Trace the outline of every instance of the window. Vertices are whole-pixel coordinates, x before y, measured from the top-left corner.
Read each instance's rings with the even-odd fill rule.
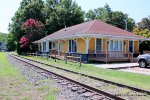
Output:
[[[129,41],[129,50],[132,54],[133,52],[133,41]]]
[[[49,42],[49,50],[53,49],[54,47],[54,42]]]
[[[119,46],[118,45],[119,41],[114,41],[114,51],[118,51],[119,50]]]
[[[113,40],[110,40],[110,51],[113,51]]]
[[[46,51],[46,42],[43,42],[43,51]]]
[[[123,45],[122,47],[123,43],[122,41],[114,40],[110,40],[109,45],[109,51],[123,51]]]
[[[69,40],[69,52],[76,52],[77,46],[76,45],[76,41],[72,40]]]
[[[102,39],[97,39],[96,42],[96,50],[101,51],[102,49]]]

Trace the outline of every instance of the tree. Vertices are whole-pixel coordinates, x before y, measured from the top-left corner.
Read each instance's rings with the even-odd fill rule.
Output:
[[[125,16],[122,12],[116,11],[117,12],[113,12],[112,15],[112,25],[116,26],[122,29],[125,29],[125,24],[126,26],[125,21],[126,17]]]
[[[135,23],[134,19],[130,18],[128,18],[128,15],[123,13],[124,12],[116,11],[112,13],[111,22],[111,24],[122,29],[126,29],[126,20],[127,22],[127,30],[131,32],[133,29],[135,25]]]
[[[84,21],[84,13],[81,9],[81,7],[76,4],[77,3],[71,0],[47,0],[46,2],[45,9],[44,9],[46,16],[45,14],[46,18],[46,22],[45,26],[48,34],[52,34],[52,33],[57,31],[65,27],[67,27],[81,23]]]
[[[45,17],[43,13],[44,3],[42,0],[22,0],[22,3],[21,1],[20,6],[16,12],[13,18],[12,17],[12,21],[9,25],[9,31],[13,36],[13,40],[16,46],[17,52],[20,54],[22,52],[20,47],[20,43],[19,42],[21,37],[25,35],[25,30],[22,30],[22,25],[26,20],[31,18],[42,21],[44,24],[45,22]]]
[[[86,20],[90,21],[88,20],[92,20],[96,19],[96,16],[95,11],[91,10],[89,10],[88,13],[85,13],[86,19]]]
[[[135,27],[133,31],[133,33],[137,34],[138,35],[142,36],[146,38],[150,38],[150,30],[146,29],[138,29],[138,27]],[[140,51],[147,50],[149,51],[150,49],[150,42],[149,41],[145,41],[141,43],[140,44],[140,48],[139,49]]]
[[[85,15],[86,19],[88,20],[99,19],[109,24],[111,24],[122,29],[125,29],[126,25],[126,21],[125,23],[126,19],[127,19],[127,21],[128,31],[132,31],[134,26],[135,26],[135,21],[131,18],[127,18],[127,16],[127,14],[122,13],[124,12],[118,11],[112,11],[108,4],[107,4],[103,7],[92,10],[89,10]]]
[[[85,16],[87,20],[100,19],[105,22],[107,23],[111,23],[111,17],[112,13],[111,9],[107,3],[104,7],[95,9],[93,10],[89,10],[85,15]]]
[[[133,32],[138,35],[142,36],[146,38],[150,38],[150,17],[146,17],[142,19],[137,25],[134,29]],[[150,42],[149,41],[145,41],[140,44],[140,48],[141,52],[143,50],[149,50],[150,52]]]
[[[127,27],[128,31],[132,32],[135,26],[135,20],[131,18],[128,18],[127,23]]]
[[[150,30],[150,15],[149,17],[143,18],[141,22],[139,22],[137,28],[140,29],[146,29]]]
[[[0,32],[0,42],[6,42],[7,36],[7,34],[5,33]]]
[[[20,47],[25,50],[23,51],[25,52],[29,52],[30,49],[30,52],[35,52],[36,50],[35,46],[32,44],[32,42],[37,40],[42,39],[40,38],[45,36],[44,25],[41,21],[39,21],[29,18],[31,19],[29,19],[24,23],[22,24],[22,28],[25,32],[25,35],[21,37],[19,43],[20,43]]]
[[[14,37],[12,36],[15,36],[11,33],[9,33],[7,37],[7,49],[8,51],[12,51],[16,50],[16,46],[14,41]]]

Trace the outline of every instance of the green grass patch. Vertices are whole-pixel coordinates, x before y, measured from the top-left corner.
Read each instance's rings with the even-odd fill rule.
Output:
[[[58,88],[52,88],[52,89],[46,85],[43,87],[41,87],[37,86],[33,88],[33,85],[29,83],[28,82],[24,76],[22,76],[17,68],[11,64],[9,62],[7,58],[7,53],[0,52],[0,90],[4,90],[2,91],[0,91],[0,100],[12,100],[13,97],[13,100],[16,96],[16,98],[20,98],[16,100],[36,100],[37,98],[36,96],[32,96],[30,95],[34,95],[36,94],[34,93],[38,93],[36,95],[41,95],[42,96],[42,99],[45,100],[45,98],[51,98],[53,99],[46,99],[49,100],[53,100],[55,99],[54,90]],[[51,82],[51,80],[43,80],[39,81],[39,83],[44,82]],[[39,91],[38,88],[41,88]],[[48,93],[46,92],[51,91]],[[34,84],[39,84],[37,83],[36,83]],[[44,94],[42,95],[40,94]],[[46,90],[48,91],[45,91]],[[49,96],[50,94],[50,97]]]
[[[36,57],[22,56],[33,60],[35,60],[45,63],[53,65],[59,67],[66,69],[72,70],[73,71],[82,73],[94,76],[108,80],[120,83],[127,85],[133,86],[136,87],[145,89],[150,90],[150,76],[140,74],[125,72],[113,70],[99,68],[92,66],[94,65],[88,64],[82,64],[81,68],[80,66],[79,68],[79,63],[76,63],[68,62],[68,64],[65,64],[65,61],[59,60],[58,59],[56,63],[53,59],[51,59],[47,61],[46,59],[41,59],[40,57],[38,58]]]
[[[19,75],[17,69],[12,66],[8,61],[7,58],[7,54],[5,53],[0,52],[0,77],[2,77],[6,76],[4,77],[9,76],[18,76]]]
[[[54,94],[59,91],[58,89],[54,88],[51,87],[51,88],[45,98],[45,100],[55,100],[56,99],[54,95],[51,94]]]

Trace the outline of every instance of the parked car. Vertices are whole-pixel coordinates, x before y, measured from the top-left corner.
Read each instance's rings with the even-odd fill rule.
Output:
[[[137,62],[138,62],[140,67],[143,68],[148,66],[149,64],[150,66],[150,54],[142,54],[144,55],[139,55],[137,58]]]

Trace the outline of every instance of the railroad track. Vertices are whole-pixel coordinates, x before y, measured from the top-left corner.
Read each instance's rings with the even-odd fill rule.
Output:
[[[35,63],[44,65],[55,68],[61,70],[72,73],[86,77],[99,81],[100,81],[110,84],[115,85],[122,88],[127,88],[136,92],[142,93],[146,93],[146,94],[150,95],[150,91],[145,90],[133,87],[121,84],[106,80],[91,76],[85,74],[79,73],[65,69],[58,67],[47,64],[33,60],[22,57],[20,58],[25,59],[29,61],[35,62]],[[12,56],[14,56],[21,57],[16,55],[11,55]]]
[[[92,87],[76,81],[71,79],[55,73],[40,67],[34,64],[30,63],[26,60],[23,60],[23,57],[21,60],[20,58],[13,55],[8,54],[10,55],[9,56],[17,60],[27,64],[39,70],[36,70],[37,72],[47,77],[53,78],[56,81],[60,84],[62,85],[66,85],[69,89],[70,87],[72,91],[77,92],[77,93],[82,95],[86,98],[87,97],[91,97],[91,100],[124,100],[124,99],[113,95],[97,89]]]

